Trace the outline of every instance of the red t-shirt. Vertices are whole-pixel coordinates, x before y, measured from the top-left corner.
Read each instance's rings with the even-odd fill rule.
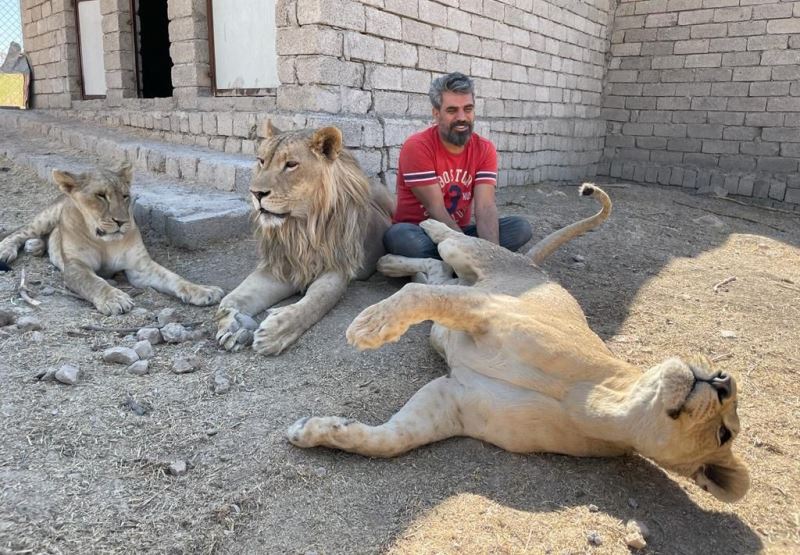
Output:
[[[460,227],[464,227],[470,224],[473,192],[473,186],[481,184],[496,185],[497,171],[497,156],[495,146],[489,141],[473,132],[461,154],[452,154],[446,150],[439,135],[438,127],[434,126],[408,137],[400,152],[396,185],[397,195],[397,207],[394,217],[394,222],[418,223],[426,219],[428,215],[424,207],[414,195],[412,191],[414,187],[438,184],[441,188],[446,209]]]

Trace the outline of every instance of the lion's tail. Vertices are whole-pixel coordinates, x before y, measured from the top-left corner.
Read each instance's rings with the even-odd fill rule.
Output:
[[[529,258],[532,263],[538,265],[564,244],[577,237],[597,227],[605,221],[611,213],[612,205],[610,198],[603,190],[591,183],[584,183],[579,190],[580,195],[593,197],[601,204],[601,210],[592,216],[571,224],[552,233],[540,241],[529,250],[525,256]]]

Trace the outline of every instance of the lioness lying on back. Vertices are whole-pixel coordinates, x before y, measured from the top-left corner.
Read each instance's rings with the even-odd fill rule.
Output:
[[[604,207],[595,215],[557,231],[535,245],[525,257],[486,241],[461,234],[432,219],[421,224],[460,279],[460,285],[434,285],[408,284],[389,298],[364,310],[347,329],[348,341],[360,349],[372,349],[399,339],[411,325],[432,319],[431,342],[451,368],[448,376],[435,379],[420,390],[384,425],[370,426],[338,417],[315,417],[298,421],[288,431],[289,440],[300,447],[327,446],[370,456],[392,457],[422,445],[459,435],[481,439],[513,452],[552,452],[580,456],[613,456],[637,452],[682,475],[692,477],[699,486],[725,502],[742,498],[749,486],[748,470],[730,448],[739,430],[736,383],[730,375],[713,369],[708,360],[671,358],[644,372],[615,357],[589,326],[577,301],[536,266],[563,243],[600,224],[610,214],[611,204],[605,192],[588,184],[581,191],[598,199]],[[384,259],[396,276],[404,266],[406,276],[425,270],[427,261],[390,256]]]
[[[27,242],[27,249],[40,256],[46,249],[42,237],[49,235],[47,246],[51,262],[63,272],[66,286],[77,294],[91,302],[102,313],[108,315],[125,313],[133,307],[133,302],[129,295],[113,287],[97,274],[109,276],[124,270],[130,283],[137,287],[152,287],[161,292],[173,295],[187,303],[204,306],[218,302],[225,292],[218,287],[197,285],[168,270],[152,260],[144,246],[140,232],[133,218],[131,201],[129,192],[132,174],[130,165],[124,163],[117,171],[99,170],[90,173],[78,174],[55,170],[52,176],[64,195],[34,218],[33,222],[12,233],[0,243],[0,262],[10,262],[14,260],[20,247]]]

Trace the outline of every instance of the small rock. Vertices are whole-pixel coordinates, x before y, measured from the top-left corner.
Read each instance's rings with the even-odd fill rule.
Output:
[[[737,337],[737,335],[734,331],[728,330],[722,330],[721,329],[720,334],[723,338],[732,339]]]
[[[213,377],[212,389],[215,394],[220,395],[227,393],[230,389],[231,385],[230,380],[223,370],[217,370]]]
[[[37,237],[26,240],[23,247],[25,252],[34,256],[39,256],[43,255],[46,249],[46,245],[44,241],[40,238]]]
[[[102,357],[105,362],[115,363],[129,365],[139,360],[139,355],[133,349],[126,347],[113,347],[104,351]]]
[[[41,296],[50,296],[54,295],[56,291],[54,287],[48,286],[44,286],[46,287],[41,288],[39,292],[40,297]]]
[[[144,375],[148,373],[149,361],[147,360],[139,360],[127,367],[127,372],[136,375]]]
[[[125,343],[136,343],[137,339],[135,335],[130,334],[125,336],[124,336],[122,340]]]
[[[31,335],[30,341],[37,343],[41,343],[44,339],[44,335],[39,331],[34,331]]]
[[[60,382],[69,385],[74,385],[78,380],[80,373],[79,367],[68,364],[64,364],[54,374],[55,379]]]
[[[145,340],[141,340],[134,345],[133,349],[141,360],[149,359],[153,356],[154,352],[152,345],[149,341]]]
[[[42,326],[40,322],[37,318],[30,316],[23,316],[16,320],[16,325],[19,330],[23,332],[41,330]]]
[[[180,324],[172,322],[167,324],[160,330],[163,340],[168,343],[179,343],[185,341],[189,338],[188,332],[184,326]]]
[[[585,257],[581,255],[577,254],[574,254],[572,257],[573,261],[576,262],[581,263],[585,262]]]
[[[626,525],[626,530],[625,541],[628,546],[635,549],[643,549],[647,544],[645,539],[649,533],[646,526],[642,523],[634,520],[629,520]]]
[[[599,507],[593,504],[590,504],[588,507],[589,512],[597,512],[599,511]]]
[[[253,318],[246,314],[239,312],[235,315],[235,320],[239,323],[242,328],[249,330],[255,330],[258,328],[258,324]]]
[[[43,370],[36,374],[36,379],[40,381],[50,381],[55,379],[56,369],[52,368],[46,369],[48,370]]]
[[[254,335],[252,331],[248,329],[244,329],[236,336],[236,343],[243,345],[249,345],[253,343]]]
[[[602,545],[603,541],[601,535],[596,531],[591,531],[587,533],[587,540],[591,545],[598,546]]]
[[[177,476],[181,476],[186,474],[187,470],[187,465],[186,461],[179,460],[177,461],[173,461],[169,466],[168,471],[170,475]]]
[[[636,509],[639,507],[639,503],[633,498],[629,498],[627,501],[628,506],[634,509]]]
[[[125,407],[129,408],[132,412],[138,416],[143,416],[147,414],[152,410],[150,405],[147,403],[140,403],[129,393],[127,393],[125,401],[121,404]]]
[[[321,478],[326,476],[328,472],[326,468],[324,467],[318,467],[313,470],[313,472],[316,476]]]
[[[161,343],[163,339],[160,330],[157,328],[146,327],[148,328],[142,328],[138,331],[136,336],[138,340],[143,341],[147,341],[153,345]]]
[[[172,371],[177,374],[190,373],[195,371],[201,366],[200,359],[196,356],[191,355],[187,356],[179,356],[174,359]]]
[[[709,214],[693,220],[694,222],[708,227],[712,227],[721,230],[727,227],[725,223],[720,219],[713,215]]]
[[[148,319],[152,316],[151,312],[148,310],[144,308],[140,307],[134,307],[130,314],[133,316],[138,317],[144,317]]]
[[[168,324],[177,322],[179,319],[179,317],[176,309],[172,308],[165,308],[158,313],[157,318],[158,323],[159,327],[163,327]]]
[[[13,312],[5,310],[0,310],[0,327],[4,327],[15,323],[16,319],[16,314]]]

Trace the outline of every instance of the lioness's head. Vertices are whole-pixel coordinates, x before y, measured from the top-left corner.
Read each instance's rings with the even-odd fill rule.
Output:
[[[58,186],[72,201],[83,217],[91,234],[105,241],[112,241],[122,238],[134,225],[130,194],[132,171],[130,164],[126,162],[114,170],[99,169],[91,172],[76,174],[67,171],[53,170],[53,179]]]
[[[642,392],[649,390],[650,394],[646,394],[648,409],[637,432],[639,452],[653,459],[661,465],[682,475],[692,477],[699,486],[723,501],[736,501],[745,494],[749,486],[749,474],[745,465],[732,453],[731,446],[740,429],[737,411],[737,386],[733,377],[726,373],[714,370],[710,362],[702,356],[684,362],[677,358],[671,358],[647,371],[639,382]]]
[[[318,129],[281,132],[267,121],[264,131],[265,138],[258,147],[256,169],[250,185],[251,199],[256,210],[259,224],[264,228],[281,226],[290,218],[306,220],[315,215],[329,211],[333,206],[326,206],[338,197],[331,189],[335,184],[341,187],[347,182],[339,179],[337,184],[330,176],[332,167],[343,153],[342,133],[336,127],[326,127]],[[348,166],[339,164],[340,170]]]

